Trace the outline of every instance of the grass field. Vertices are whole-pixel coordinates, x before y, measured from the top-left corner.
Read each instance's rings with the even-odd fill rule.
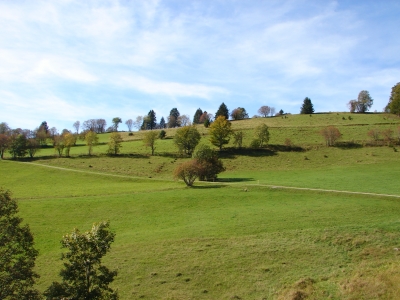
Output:
[[[5,160],[0,162],[2,174],[0,186],[11,190],[18,201],[21,215],[34,233],[36,245],[40,252],[37,262],[37,271],[41,276],[37,286],[42,291],[57,279],[61,268],[60,253],[61,236],[76,227],[83,231],[89,230],[93,222],[109,220],[117,238],[110,253],[105,258],[105,264],[119,271],[113,287],[118,289],[121,299],[360,299],[395,299],[400,292],[400,239],[400,198],[391,197],[304,190],[290,190],[268,186],[284,186],[327,189],[399,195],[400,152],[395,152],[393,147],[368,147],[362,146],[353,148],[325,147],[319,131],[324,125],[333,124],[341,128],[344,140],[367,140],[367,128],[397,128],[400,120],[379,114],[356,115],[350,121],[347,113],[335,114],[291,117],[285,118],[270,118],[271,144],[280,146],[288,135],[295,144],[302,147],[302,151],[289,151],[285,148],[272,146],[267,149],[248,151],[230,149],[222,153],[222,159],[227,169],[216,183],[196,183],[194,188],[186,188],[183,183],[172,180],[172,170],[185,159],[178,156],[171,139],[158,141],[157,156],[151,156],[140,140],[141,132],[128,137],[132,140],[123,143],[123,155],[116,157],[101,156],[107,145],[98,145],[92,158],[85,155],[85,146],[81,145],[71,150],[72,158],[55,158],[53,149],[43,149],[34,160],[16,161]],[[252,130],[263,118],[232,123],[235,130],[245,130],[249,142],[252,137]],[[202,128],[204,135],[203,143],[207,143],[207,130]],[[108,142],[106,134],[102,136],[102,143]],[[166,134],[173,136],[173,129]],[[346,126],[352,121],[354,126]]]

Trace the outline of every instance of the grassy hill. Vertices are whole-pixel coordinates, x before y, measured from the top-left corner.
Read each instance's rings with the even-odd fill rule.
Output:
[[[400,124],[399,118],[381,114],[364,114],[333,113],[252,119],[232,122],[233,129],[245,131],[245,145],[250,144],[255,126],[264,122],[270,127],[271,140],[268,149],[238,150],[231,146],[220,155],[227,169],[216,183],[195,183],[195,187],[189,188],[172,178],[173,169],[188,158],[179,157],[172,139],[175,129],[167,129],[167,139],[157,141],[156,156],[151,156],[141,140],[143,132],[125,133],[122,154],[117,157],[104,156],[108,134],[99,135],[102,145],[95,148],[93,157],[86,156],[86,146],[80,144],[71,150],[72,158],[57,158],[52,148],[41,150],[35,159],[17,162],[8,160],[0,161],[2,176],[0,185],[11,190],[18,200],[22,218],[31,226],[40,255],[37,260],[37,271],[41,276],[37,286],[43,290],[56,280],[61,267],[59,242],[62,236],[76,227],[88,231],[94,221],[109,220],[117,236],[111,252],[105,259],[105,264],[119,271],[113,287],[118,288],[121,299],[313,299],[395,299],[399,292],[400,242],[400,151],[396,152],[397,146],[368,146],[367,131],[373,128],[397,130]],[[319,131],[327,125],[336,125],[343,135],[341,140],[352,142],[351,147],[326,147]],[[399,197],[306,190],[285,190],[284,186],[395,195]],[[208,143],[208,130],[201,125],[202,143]],[[282,147],[288,137],[297,148]]]

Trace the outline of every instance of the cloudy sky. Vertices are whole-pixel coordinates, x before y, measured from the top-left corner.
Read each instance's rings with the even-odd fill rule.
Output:
[[[198,107],[214,114],[223,101],[230,110],[243,106],[252,117],[261,105],[268,105],[292,113],[298,113],[305,97],[310,97],[317,112],[347,111],[346,102],[357,97],[360,90],[368,90],[375,102],[371,110],[381,111],[388,101],[392,86],[400,81],[400,1],[380,0],[343,1],[313,0],[158,0],[0,0],[0,122],[7,122],[11,128],[35,129],[45,119],[51,127],[72,129],[73,122],[96,118],[105,118],[110,126],[113,117],[120,117],[123,121],[147,114],[150,109],[155,110],[158,120],[169,115],[169,111],[175,107],[192,118]]]

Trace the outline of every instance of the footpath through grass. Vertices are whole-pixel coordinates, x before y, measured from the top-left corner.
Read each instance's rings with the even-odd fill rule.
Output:
[[[2,185],[12,190],[18,199],[22,217],[31,226],[40,255],[37,261],[37,270],[41,275],[38,287],[43,290],[56,279],[61,266],[59,241],[63,235],[75,227],[87,231],[93,222],[109,220],[117,235],[110,254],[105,260],[106,265],[118,269],[119,274],[113,286],[118,289],[122,299],[240,299],[295,299],[296,295],[307,295],[312,299],[330,298],[337,299],[392,299],[398,291],[399,252],[394,249],[400,246],[400,201],[388,198],[273,189],[262,187],[246,187],[245,182],[234,186],[202,185],[190,189],[177,182],[131,179],[72,172],[10,162],[1,162],[1,168],[10,175],[2,179]]]

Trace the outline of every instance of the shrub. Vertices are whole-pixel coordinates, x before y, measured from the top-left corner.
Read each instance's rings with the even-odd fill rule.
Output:
[[[337,127],[331,126],[329,126],[321,130],[321,134],[324,138],[327,146],[333,146],[336,142],[341,136],[341,134]]]
[[[198,160],[191,160],[178,165],[174,172],[174,177],[177,179],[182,179],[185,183],[189,187],[193,186],[194,181],[199,177],[199,167],[197,161]]]
[[[217,179],[217,175],[225,170],[222,162],[219,158],[217,152],[213,150],[207,145],[201,145],[197,151],[195,152],[194,157],[197,163],[198,170],[198,175],[200,180],[214,181]]]
[[[165,130],[161,130],[159,134],[159,138],[162,139],[164,139],[166,136],[166,131]]]

